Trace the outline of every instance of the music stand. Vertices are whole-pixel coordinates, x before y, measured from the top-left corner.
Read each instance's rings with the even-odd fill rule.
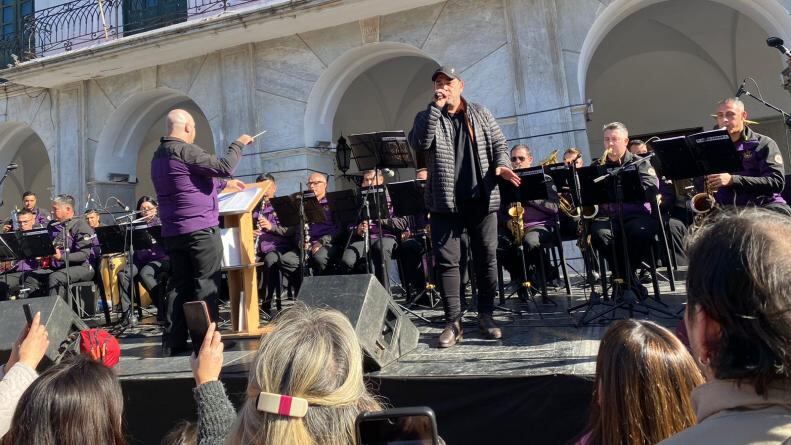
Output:
[[[658,140],[650,143],[657,157],[656,167],[660,174],[671,180],[688,179],[712,174],[725,173],[734,173],[742,170],[742,159],[736,147],[732,142],[726,129],[698,133],[691,135]]]
[[[400,217],[417,216],[426,214],[426,207],[424,198],[425,180],[415,180],[391,183],[387,187],[395,215]],[[404,309],[424,321],[430,322],[430,320],[416,314],[410,310],[423,295],[428,295],[430,308],[434,308],[440,297],[437,287],[436,272],[434,265],[431,236],[429,230],[424,235],[424,247],[426,254],[426,260],[423,264],[425,285],[423,290],[404,304]]]
[[[530,206],[529,202],[540,200],[554,202],[558,201],[557,190],[552,176],[546,174],[544,165],[528,168],[513,170],[520,178],[520,186],[515,186],[508,181],[500,180],[501,201],[510,208],[513,204],[518,203],[524,207]],[[522,280],[518,291],[523,301],[533,303],[541,319],[543,319],[543,314],[534,295],[535,289],[528,277],[524,248],[524,239],[512,241],[517,248],[518,256],[521,267]],[[545,282],[541,287],[542,299],[554,303],[548,297]],[[539,251],[538,255],[543,255],[543,252]]]
[[[625,269],[623,276],[624,283],[613,282],[613,304],[608,304],[598,301],[590,300],[579,324],[586,325],[619,309],[628,309],[630,319],[635,311],[646,314],[648,310],[653,310],[673,318],[677,317],[668,311],[648,305],[637,297],[632,289],[631,268],[624,223],[623,204],[628,202],[639,203],[645,203],[646,199],[639,172],[639,165],[650,160],[654,154],[650,154],[619,167],[612,168],[596,165],[576,169],[581,184],[580,197],[583,206],[596,205],[615,204],[621,239],[623,265]],[[593,307],[600,304],[611,306],[587,321],[587,315]],[[614,270],[618,276],[618,267],[616,241],[611,244]],[[616,302],[616,291],[620,287],[621,303]],[[611,216],[609,220],[611,230],[614,236]],[[637,307],[644,307],[645,311]]]
[[[352,135],[348,138],[355,160],[360,171],[371,170],[375,171],[374,185],[379,183],[379,169],[415,168],[414,156],[404,132],[400,131],[387,131]],[[389,272],[385,266],[384,254],[381,258],[381,268],[384,274],[383,281],[388,294],[390,294]],[[389,216],[386,200],[384,204],[375,201],[374,204],[379,212],[378,219],[383,219],[382,214]],[[384,237],[382,224],[378,224],[379,236],[378,242],[382,243]],[[378,198],[378,193],[373,196]]]
[[[286,196],[269,198],[269,201],[276,213],[281,224],[286,227],[295,226],[300,228],[300,283],[304,278],[307,252],[305,246],[308,234],[308,224],[325,222],[326,219],[323,206],[321,205],[313,192],[301,192],[303,191]]]
[[[125,251],[125,231],[120,225],[110,225],[108,226],[100,226],[94,229],[96,235],[99,241],[101,253],[104,255],[122,253]]]

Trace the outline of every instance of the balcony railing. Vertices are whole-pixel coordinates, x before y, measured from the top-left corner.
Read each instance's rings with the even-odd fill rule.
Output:
[[[194,19],[214,16],[223,12],[255,4],[256,9],[278,10],[309,2],[311,0],[76,0],[38,11],[23,18],[21,29],[17,34],[6,34],[0,42],[0,69],[5,69],[7,65],[100,43]]]

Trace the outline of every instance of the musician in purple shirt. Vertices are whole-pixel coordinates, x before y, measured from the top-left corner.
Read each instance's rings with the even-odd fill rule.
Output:
[[[271,288],[273,274],[280,270],[290,275],[299,267],[299,257],[295,244],[295,235],[298,231],[296,227],[286,227],[281,225],[277,215],[268,200],[276,195],[277,187],[275,178],[270,174],[263,174],[256,177],[256,182],[270,181],[271,185],[266,192],[264,197],[252,215],[256,226],[254,233],[257,241],[256,249],[258,261],[265,263],[259,269],[261,279],[259,288],[267,290],[266,295],[262,302],[263,309],[269,314],[271,308],[272,296],[270,290],[274,292],[279,291]]]
[[[130,284],[130,269],[129,264],[118,272],[119,293],[123,312],[123,319],[122,323],[126,323],[130,320],[132,313],[130,291],[130,285],[139,281],[149,294],[158,308],[162,308],[160,298],[161,293],[159,288],[162,276],[170,270],[170,262],[162,244],[156,243],[150,248],[135,248],[133,255],[133,263],[131,267],[131,276],[135,279]],[[158,216],[158,204],[156,200],[149,196],[144,195],[138,200],[136,209],[148,227],[160,226],[161,222]]]
[[[382,284],[386,286],[384,271],[389,270],[393,252],[396,246],[396,237],[408,228],[408,224],[405,218],[394,216],[388,197],[388,214],[381,222],[381,232],[379,220],[363,220],[351,228],[352,232],[352,240],[344,251],[339,266],[343,271],[351,272],[370,258],[365,256],[365,234],[368,233],[371,257],[376,275]],[[363,171],[362,188],[383,186],[384,178],[381,172],[373,170]],[[374,203],[370,202],[369,207],[373,215],[375,207]],[[382,270],[382,259],[384,259],[384,270]],[[365,270],[364,266],[359,268]]]
[[[307,184],[309,191],[315,193],[316,198],[324,208],[325,217],[325,221],[321,223],[313,223],[309,224],[307,246],[308,263],[316,275],[322,273],[326,270],[331,258],[336,257],[338,248],[333,248],[333,243],[336,237],[340,234],[340,230],[334,221],[326,198],[327,178],[323,173],[315,172],[309,176]],[[296,238],[301,231],[297,230]],[[304,240],[297,240],[297,242],[304,242]]]
[[[38,264],[36,260],[32,259],[20,259],[22,260],[4,263],[0,265],[4,270],[3,274],[0,278],[0,301],[8,300],[9,296],[17,293],[20,286],[24,281],[27,272],[38,268]],[[35,215],[30,209],[22,209],[15,214],[17,220],[15,225],[19,231],[24,231],[31,230],[37,225]]]
[[[32,212],[34,216],[34,224],[42,227],[46,226],[50,219],[48,215],[42,210],[36,206],[37,202],[37,196],[31,191],[27,191],[22,194],[23,208]],[[16,223],[14,216],[6,221],[3,227],[3,232],[7,232],[20,230],[19,226]],[[20,212],[18,211],[14,213]]]
[[[623,203],[623,219],[632,275],[631,280],[635,289],[639,294],[647,295],[647,291],[638,282],[634,274],[655,241],[659,228],[656,217],[651,214],[651,206],[647,199],[656,199],[658,192],[658,177],[647,160],[636,167],[646,199],[645,203]],[[616,204],[600,205],[597,217],[591,225],[591,243],[598,253],[607,259],[615,278],[625,279],[625,264],[622,254],[623,250]],[[629,139],[627,127],[619,122],[614,122],[603,126],[603,140],[606,153],[602,171],[625,165],[640,158],[626,150]],[[613,259],[613,249],[617,252]],[[615,249],[611,248],[615,242]]]

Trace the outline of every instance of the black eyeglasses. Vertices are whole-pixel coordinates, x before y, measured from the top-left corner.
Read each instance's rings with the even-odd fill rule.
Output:
[[[511,159],[512,162],[518,162],[516,161],[522,162],[526,161],[527,157],[523,156],[512,156]]]

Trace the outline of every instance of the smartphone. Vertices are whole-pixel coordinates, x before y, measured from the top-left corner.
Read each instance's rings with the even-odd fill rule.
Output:
[[[371,412],[361,413],[356,420],[356,432],[358,445],[440,445],[434,411],[427,407],[390,408],[379,412]]]
[[[24,305],[23,303],[23,308],[25,315],[28,327],[32,325],[33,318],[33,314],[31,309],[30,304],[26,303]]]
[[[199,352],[211,321],[207,305],[204,301],[195,301],[184,303],[183,308],[186,322],[193,347],[196,356]]]

